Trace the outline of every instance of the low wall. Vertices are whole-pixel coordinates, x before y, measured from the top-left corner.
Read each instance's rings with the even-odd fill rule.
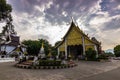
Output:
[[[0,58],[0,62],[11,62],[15,61],[15,58]]]

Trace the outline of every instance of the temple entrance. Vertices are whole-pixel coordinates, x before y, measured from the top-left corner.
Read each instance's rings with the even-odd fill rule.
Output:
[[[68,46],[67,49],[68,55],[69,57],[69,53],[73,58],[74,59],[82,58],[83,52],[83,46],[81,45],[73,45],[75,46],[71,45],[73,46]]]

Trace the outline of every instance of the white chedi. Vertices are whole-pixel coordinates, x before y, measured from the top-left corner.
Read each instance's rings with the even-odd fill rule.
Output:
[[[45,58],[44,46],[43,42],[42,45],[38,55],[40,58]]]

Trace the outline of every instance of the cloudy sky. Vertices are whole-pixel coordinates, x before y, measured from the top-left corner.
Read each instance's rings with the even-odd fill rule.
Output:
[[[15,29],[17,32],[20,37],[21,35],[21,41],[25,39],[25,40],[30,39],[36,39],[43,38],[49,40],[50,43],[53,44],[57,41],[61,40],[61,39],[67,31],[70,26],[71,18],[72,17],[73,17],[75,22],[79,27],[81,29],[87,34],[91,37],[93,36],[97,38],[98,40],[102,42],[102,47],[104,50],[108,49],[112,49],[115,45],[120,44],[120,34],[119,36],[120,30],[120,0],[7,0],[9,4],[11,4],[13,8],[13,10],[12,14],[14,22],[12,23],[15,25]]]

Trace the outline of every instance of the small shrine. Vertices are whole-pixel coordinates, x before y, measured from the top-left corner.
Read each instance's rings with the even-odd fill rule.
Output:
[[[44,43],[42,43],[42,45],[38,54],[38,57],[42,58],[40,59],[46,58],[46,57],[44,49]]]

